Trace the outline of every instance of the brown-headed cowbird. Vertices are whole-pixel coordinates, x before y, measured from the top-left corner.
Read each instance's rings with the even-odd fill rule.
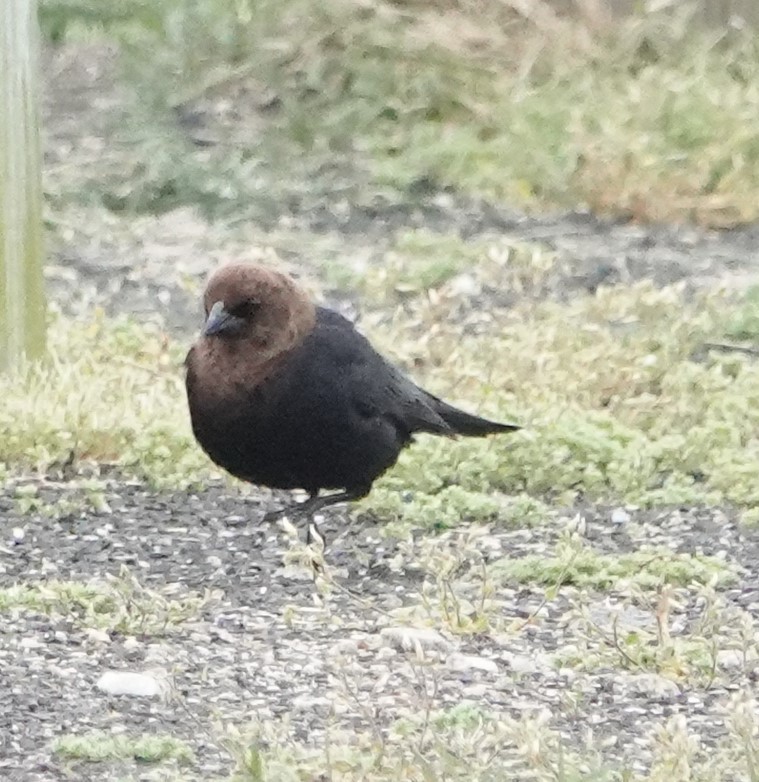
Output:
[[[214,462],[241,480],[278,489],[305,489],[311,497],[297,507],[304,513],[338,502],[356,500],[368,494],[375,479],[395,463],[402,449],[411,443],[416,432],[450,436],[480,436],[519,429],[518,425],[494,422],[461,411],[415,385],[408,377],[378,354],[351,322],[335,311],[315,305],[293,279],[277,271],[253,265],[241,264],[222,267],[211,276],[204,294],[206,321],[202,333],[186,357],[186,384],[193,431],[199,443]],[[321,489],[335,489],[339,492],[319,496]]]

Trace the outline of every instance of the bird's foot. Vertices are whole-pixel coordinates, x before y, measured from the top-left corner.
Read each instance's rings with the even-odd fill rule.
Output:
[[[318,511],[335,504],[354,501],[366,496],[370,487],[362,487],[358,489],[346,490],[320,496],[317,492],[312,493],[304,502],[295,502],[277,510],[269,512],[264,516],[264,521],[274,521],[285,515],[301,516],[312,515]]]
[[[301,517],[305,515],[309,515],[319,509],[322,505],[321,500],[326,498],[321,498],[317,495],[311,494],[307,500],[300,502],[292,502],[280,508],[266,513],[263,518],[264,523],[270,523],[278,520],[286,516]]]
[[[312,493],[306,501],[292,503],[274,511],[267,512],[262,519],[266,523],[271,523],[291,515],[296,518],[306,516],[310,518],[307,530],[306,542],[310,544],[314,539],[314,534],[324,547],[327,539],[313,520],[314,514],[328,506],[344,502],[348,502],[359,499],[368,493],[368,488],[363,487],[356,490],[347,490],[320,496],[316,493]]]

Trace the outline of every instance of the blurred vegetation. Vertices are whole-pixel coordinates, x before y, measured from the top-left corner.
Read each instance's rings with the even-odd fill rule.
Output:
[[[579,206],[645,220],[692,219],[708,225],[731,225],[759,215],[759,142],[753,129],[759,105],[759,45],[753,33],[731,27],[717,33],[695,24],[689,3],[640,14],[612,24],[602,18],[563,18],[544,3],[533,3],[528,18],[514,10],[525,4],[486,4],[452,0],[442,3],[329,0],[316,4],[300,0],[166,0],[99,3],[92,0],[42,0],[42,20],[48,38],[57,42],[103,39],[118,43],[126,81],[135,86],[135,98],[119,131],[129,137],[121,156],[109,148],[111,175],[76,173],[81,179],[48,181],[53,195],[91,200],[95,195],[113,209],[158,211],[198,202],[211,215],[245,213],[256,202],[299,204],[321,181],[324,193],[347,192],[354,201],[389,193],[394,198],[413,199],[440,188],[533,207]]]

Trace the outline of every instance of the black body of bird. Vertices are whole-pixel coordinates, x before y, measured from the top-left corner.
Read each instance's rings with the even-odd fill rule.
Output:
[[[305,489],[311,498],[299,507],[306,513],[332,503],[357,499],[368,494],[374,481],[396,462],[402,449],[409,445],[416,433],[454,436],[482,436],[519,429],[518,425],[494,422],[459,410],[417,386],[403,373],[383,358],[346,318],[329,309],[315,306],[292,278],[270,269],[251,265],[235,265],[222,268],[210,278],[204,298],[207,319],[203,332],[188,354],[186,384],[193,431],[201,446],[215,463],[242,480],[277,489]],[[323,489],[336,489],[337,493],[319,496]]]

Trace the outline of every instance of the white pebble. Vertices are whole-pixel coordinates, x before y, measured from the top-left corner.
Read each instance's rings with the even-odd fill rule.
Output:
[[[147,674],[122,671],[109,671],[102,675],[96,685],[98,689],[111,695],[128,695],[142,697],[151,697],[162,694],[164,688],[156,678]]]
[[[449,656],[447,663],[449,667],[456,671],[478,670],[493,673],[498,673],[498,667],[496,662],[488,658],[477,656],[460,654],[456,653]]]
[[[621,525],[627,523],[631,520],[631,516],[627,511],[622,508],[617,508],[612,511],[611,516],[611,523]]]
[[[412,650],[416,647],[446,649],[449,644],[443,636],[432,628],[419,628],[408,626],[396,626],[383,628],[380,633],[381,638],[386,642],[400,648],[405,651]]]

